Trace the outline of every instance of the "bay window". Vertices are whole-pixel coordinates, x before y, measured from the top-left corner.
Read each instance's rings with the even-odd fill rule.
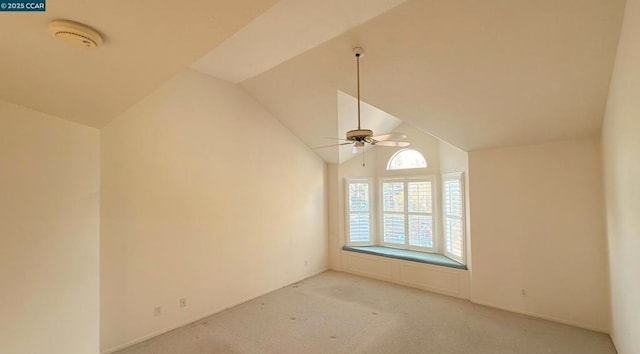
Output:
[[[362,251],[388,253],[392,251],[396,253],[409,254],[413,257],[424,258],[427,252],[464,268],[465,258],[465,197],[463,173],[445,173],[438,179],[433,175],[419,175],[420,171],[427,171],[427,162],[417,150],[403,149],[395,153],[387,163],[388,176],[382,176],[376,180],[377,188],[373,189],[373,178],[345,178],[346,216],[346,243],[348,247],[354,247]]]

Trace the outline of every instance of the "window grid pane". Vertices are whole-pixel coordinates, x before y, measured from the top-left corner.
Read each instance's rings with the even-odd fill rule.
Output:
[[[383,211],[388,212],[404,212],[404,182],[384,182],[383,185]]]
[[[462,257],[463,235],[462,230],[462,223],[460,219],[446,217],[445,222],[445,238],[446,250],[451,253],[459,257]]]
[[[362,211],[369,211],[369,183],[349,183],[349,209],[351,212]]]
[[[461,185],[460,181],[445,181],[444,186],[445,215],[451,215],[461,217],[462,215],[462,196]]]
[[[433,239],[432,228],[433,224],[432,217],[427,215],[408,215],[409,229],[409,245],[414,246],[432,248],[433,246]]]
[[[408,196],[408,211],[411,212],[428,213],[432,213],[432,189],[431,182],[427,181],[420,181],[418,182],[410,182],[407,184]]]
[[[405,245],[405,223],[404,214],[391,214],[385,213],[383,217],[384,242],[388,243],[399,244]]]
[[[349,222],[350,240],[352,242],[368,242],[370,239],[370,215],[367,213],[351,213]]]

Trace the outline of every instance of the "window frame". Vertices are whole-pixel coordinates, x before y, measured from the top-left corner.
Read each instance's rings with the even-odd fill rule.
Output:
[[[435,175],[414,175],[412,176],[396,176],[380,177],[378,185],[378,212],[379,216],[378,221],[378,227],[379,231],[376,243],[385,247],[431,253],[438,253],[438,241],[437,214],[438,214],[436,205],[437,201],[437,188]],[[395,243],[384,242],[384,217],[385,213],[384,206],[384,197],[383,188],[385,182],[397,182],[402,181],[405,195],[403,202],[404,208],[402,213],[404,217],[405,245]],[[413,182],[420,182],[422,181],[431,182],[431,213],[415,212],[409,212],[408,203],[408,183]],[[431,225],[432,247],[426,247],[410,245],[409,226],[409,215],[427,215],[431,217]],[[390,214],[401,214],[400,212],[386,212]]]
[[[453,173],[448,173],[442,174],[442,186],[441,190],[442,208],[442,231],[443,253],[445,256],[462,263],[465,264],[467,250],[466,229],[466,196],[464,172],[455,172]],[[458,218],[454,215],[447,215],[446,206],[445,185],[447,181],[456,181],[460,183],[461,205],[461,214],[459,218],[461,225],[461,256],[452,253],[447,250],[446,227],[447,218]]]
[[[345,232],[346,244],[350,246],[370,246],[375,244],[376,238],[376,233],[374,227],[373,216],[374,218],[373,210],[375,206],[373,202],[374,198],[373,192],[374,194],[372,178],[368,177],[358,177],[354,178],[344,178],[345,212]],[[350,209],[350,202],[349,185],[353,183],[364,183],[368,184],[369,196],[369,208],[368,212],[369,216],[369,241],[365,242],[352,242],[350,235],[350,217],[352,213]],[[365,212],[355,212],[358,214],[362,214]]]

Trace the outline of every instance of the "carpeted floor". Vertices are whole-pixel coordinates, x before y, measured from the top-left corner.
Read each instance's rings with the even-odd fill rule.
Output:
[[[415,289],[338,272],[329,271],[273,292],[183,327],[117,352],[119,354],[288,353],[481,353],[485,354],[516,353],[598,354],[617,353],[608,335],[473,304],[467,301]]]

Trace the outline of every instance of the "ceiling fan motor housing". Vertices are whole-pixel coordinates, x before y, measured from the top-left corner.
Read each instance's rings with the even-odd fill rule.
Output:
[[[352,130],[347,132],[346,137],[347,140],[352,141],[367,141],[367,139],[372,137],[373,135],[373,131],[368,129],[359,129],[355,130]]]

